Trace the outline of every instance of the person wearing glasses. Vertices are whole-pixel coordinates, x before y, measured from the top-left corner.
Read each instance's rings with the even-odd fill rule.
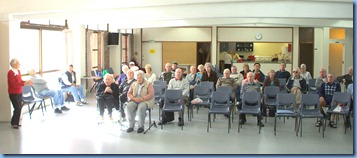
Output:
[[[292,76],[288,78],[288,83],[287,81],[286,89],[288,93],[292,93],[295,94],[296,100],[297,105],[301,105],[300,104],[301,93],[306,93],[308,89],[307,86],[306,80],[302,77],[301,77],[300,73],[300,69],[297,67],[293,70],[293,74]]]

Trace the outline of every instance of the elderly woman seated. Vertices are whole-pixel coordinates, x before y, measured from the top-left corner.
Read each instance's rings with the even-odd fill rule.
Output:
[[[140,70],[134,73],[137,78],[137,81],[132,84],[127,94],[129,101],[128,100],[127,110],[129,122],[129,127],[126,132],[131,132],[134,130],[136,113],[138,110],[139,114],[139,124],[138,128],[137,133],[140,133],[144,132],[144,126],[146,114],[146,110],[149,108],[153,108],[154,104],[154,92],[153,85],[144,79],[144,75],[145,75],[143,71]]]
[[[96,95],[97,102],[99,109],[100,116],[103,121],[104,119],[104,117],[103,117],[105,106],[107,107],[108,113],[110,120],[113,120],[112,115],[112,110],[115,105],[119,104],[119,93],[118,86],[115,84],[113,76],[109,74],[106,74],[104,77],[104,82],[101,83],[98,87]]]

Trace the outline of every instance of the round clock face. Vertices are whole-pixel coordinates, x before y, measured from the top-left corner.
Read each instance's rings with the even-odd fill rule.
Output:
[[[255,36],[256,39],[258,40],[262,39],[262,34],[261,33],[257,33]]]

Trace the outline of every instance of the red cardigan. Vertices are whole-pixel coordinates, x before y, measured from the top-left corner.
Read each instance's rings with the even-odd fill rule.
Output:
[[[16,74],[12,71],[14,70],[9,70],[8,73],[7,78],[8,76],[8,93],[11,94],[21,94],[22,92],[22,86],[24,86],[25,81],[22,81],[21,74],[19,70],[18,71],[18,75],[14,75]]]

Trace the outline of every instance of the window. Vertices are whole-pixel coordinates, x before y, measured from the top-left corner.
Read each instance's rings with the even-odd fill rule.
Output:
[[[59,70],[65,68],[66,64],[66,58],[65,41],[65,37],[63,32],[61,31],[51,31],[43,30],[42,33],[42,67],[43,71]]]

